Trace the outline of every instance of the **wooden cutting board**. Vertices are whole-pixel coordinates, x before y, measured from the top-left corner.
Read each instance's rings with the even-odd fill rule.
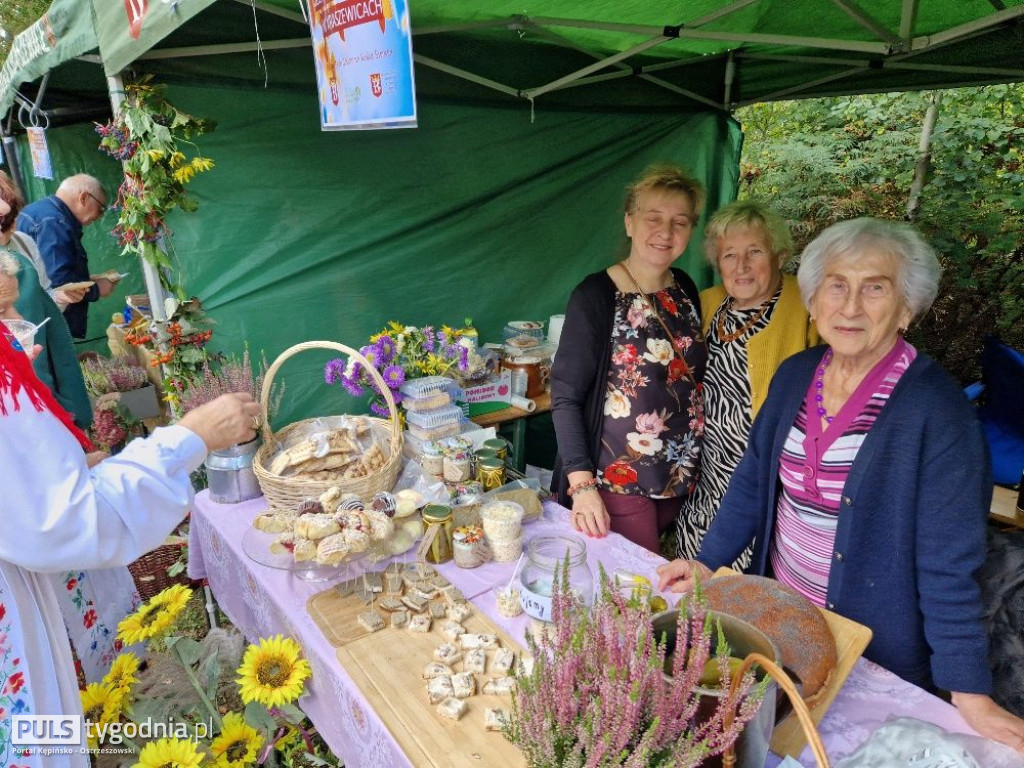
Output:
[[[523,768],[525,762],[521,753],[498,732],[484,731],[484,709],[497,706],[510,711],[510,696],[478,695],[467,698],[468,710],[458,722],[440,716],[428,701],[422,670],[433,659],[433,650],[446,641],[440,630],[441,619],[434,622],[430,633],[415,633],[389,627],[375,633],[368,633],[356,623],[356,616],[368,609],[357,596],[342,597],[334,588],[312,596],[306,605],[309,613],[336,650],[338,659],[400,746],[412,764],[418,768],[461,768],[468,766],[494,768]],[[471,604],[467,603],[474,614],[463,622],[468,632],[496,634],[504,647],[516,651],[518,660],[522,647]],[[489,669],[494,654],[487,652],[488,671],[483,675],[476,675],[478,690],[491,675]],[[455,671],[462,671],[461,661],[453,665]]]
[[[867,627],[830,611],[819,608],[835,639],[838,658],[837,666],[814,707],[809,710],[816,727],[830,706],[872,637],[872,631]],[[775,727],[770,745],[776,755],[798,757],[808,742],[797,718],[791,714],[781,723]],[[739,572],[724,567],[715,572],[714,577],[740,576]]]

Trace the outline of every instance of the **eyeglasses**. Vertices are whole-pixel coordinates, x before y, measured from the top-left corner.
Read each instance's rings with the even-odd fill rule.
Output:
[[[101,214],[105,213],[107,206],[96,197],[96,196],[89,192],[84,193],[94,200],[98,206]]]

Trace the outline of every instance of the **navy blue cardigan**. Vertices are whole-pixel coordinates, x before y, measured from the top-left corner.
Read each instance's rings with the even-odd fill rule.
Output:
[[[987,449],[980,427],[962,391],[934,361],[920,353],[902,377],[859,450],[844,487],[826,598],[828,608],[871,628],[875,634],[864,655],[905,679],[926,688],[932,684],[950,691],[989,693],[992,685],[979,585],[974,576],[985,560],[985,531],[992,490]],[[749,446],[736,470],[716,518],[703,543],[698,560],[713,569],[732,563],[752,540],[756,540],[750,572],[766,576],[779,492],[778,469],[782,448],[825,347],[818,346],[787,359],[773,378],[767,400],[752,428]]]

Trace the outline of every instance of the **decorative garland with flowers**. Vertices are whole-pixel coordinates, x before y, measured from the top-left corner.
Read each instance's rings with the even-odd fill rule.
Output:
[[[215,125],[212,121],[182,112],[165,99],[163,86],[153,84],[151,75],[125,84],[125,98],[117,115],[105,125],[97,125],[96,130],[101,136],[100,149],[122,162],[124,178],[111,208],[119,213],[118,223],[112,233],[123,247],[122,254],[134,253],[157,266],[163,288],[178,296],[177,300],[168,298],[167,325],[151,323],[140,317],[126,333],[128,343],[147,349],[151,367],[163,366],[166,398],[176,413],[178,398],[197,378],[210,357],[206,347],[213,333],[198,299],[183,300],[186,295],[184,287],[170,282],[170,230],[165,219],[174,208],[193,213],[198,206],[185,188],[197,175],[213,168],[214,162],[200,153],[191,138],[214,130]],[[191,159],[184,152],[186,144],[195,151]]]
[[[188,212],[196,211],[198,204],[184,189],[197,175],[213,168],[214,162],[200,153],[190,138],[212,131],[216,125],[208,119],[195,117],[179,110],[165,99],[163,86],[152,84],[152,77],[148,75],[125,85],[125,98],[117,115],[105,125],[97,125],[96,130],[101,136],[100,148],[123,164],[124,180],[111,207],[119,213],[118,223],[112,233],[123,247],[122,254],[135,253],[159,267],[171,267],[169,257],[158,244],[168,247],[170,230],[166,222],[167,215],[175,208]],[[187,143],[197,152],[190,159],[182,149]],[[167,272],[160,270],[162,282],[168,280]],[[175,292],[178,287],[167,283],[166,288]]]
[[[359,350],[361,355],[377,369],[387,385],[396,404],[401,404],[402,398],[400,388],[407,379],[436,375],[454,377],[456,373],[467,374],[476,362],[469,344],[462,343],[467,329],[455,329],[445,325],[437,331],[431,326],[418,327],[391,321],[382,331],[370,337],[370,343]],[[327,384],[340,384],[353,396],[360,397],[368,387],[375,393],[369,408],[374,413],[387,419],[389,413],[383,394],[359,363],[338,358],[325,364],[324,379]]]

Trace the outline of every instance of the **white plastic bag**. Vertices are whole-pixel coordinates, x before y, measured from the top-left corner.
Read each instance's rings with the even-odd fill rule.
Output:
[[[888,719],[856,751],[835,763],[833,768],[1022,768],[1024,759],[1014,751],[981,737],[947,732],[938,726],[911,718]]]

